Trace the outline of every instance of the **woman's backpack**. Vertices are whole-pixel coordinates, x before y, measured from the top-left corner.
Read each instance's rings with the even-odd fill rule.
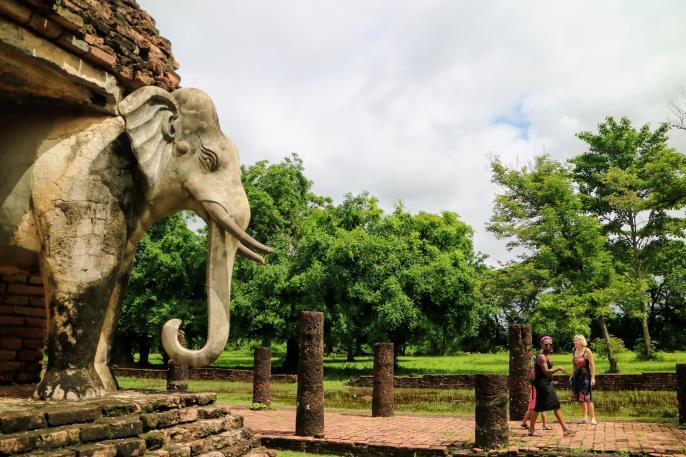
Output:
[[[537,355],[534,355],[530,360],[528,373],[529,381],[532,382],[534,381],[536,375],[535,370]]]

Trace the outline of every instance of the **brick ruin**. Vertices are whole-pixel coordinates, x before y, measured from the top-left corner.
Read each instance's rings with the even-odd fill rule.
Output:
[[[0,383],[33,383],[39,380],[43,355],[43,349],[46,333],[46,318],[41,277],[36,274],[6,274],[0,276]]]
[[[0,14],[11,21],[115,76],[122,86],[130,90],[147,85],[155,85],[170,91],[179,86],[180,78],[175,71],[179,65],[173,58],[170,42],[160,35],[151,16],[140,8],[134,0],[3,0],[0,4]]]

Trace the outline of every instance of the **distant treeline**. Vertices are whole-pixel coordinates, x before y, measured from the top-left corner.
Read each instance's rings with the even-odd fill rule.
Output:
[[[251,205],[250,234],[276,249],[264,266],[239,258],[233,274],[231,313],[231,341],[287,344],[285,365],[294,365],[297,353],[297,320],[300,310],[321,310],[326,316],[325,350],[346,352],[349,359],[367,351],[374,341],[392,341],[401,353],[409,348],[424,354],[496,350],[505,346],[509,322],[531,322],[536,335],[547,333],[569,342],[576,332],[597,340],[598,349],[613,362],[613,351],[636,346],[641,357],[652,358],[655,350],[686,349],[686,245],[684,241],[686,194],[686,156],[666,145],[669,126],[634,128],[629,120],[608,118],[594,131],[576,135],[587,144],[587,151],[563,163],[542,155],[527,167],[511,169],[497,159],[492,162],[492,180],[500,187],[488,229],[518,252],[516,259],[496,268],[487,266],[472,244],[473,229],[452,212],[410,214],[399,202],[390,214],[379,208],[377,199],[367,193],[346,195],[340,205],[313,193],[301,159],[295,154],[274,165],[264,161],[242,168],[242,180]],[[171,317],[182,318],[190,345],[203,345],[206,325],[205,285],[206,231],[189,229],[190,214],[175,214],[151,228],[139,244],[120,321],[115,358],[129,359],[138,351],[144,364],[150,351],[159,349],[160,327]]]

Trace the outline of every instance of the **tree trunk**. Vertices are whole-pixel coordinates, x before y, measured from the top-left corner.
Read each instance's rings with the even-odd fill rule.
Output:
[[[346,352],[346,362],[354,362],[355,360],[355,352],[353,348],[348,348]]]
[[[149,366],[150,342],[147,337],[140,337],[139,340],[139,353],[140,357],[139,362],[139,366],[144,367]]]
[[[641,322],[644,344],[644,356],[646,360],[650,360],[653,357],[651,345],[651,340],[648,323],[648,315],[647,304],[644,303],[643,307],[644,309],[643,318],[642,316]]]
[[[607,348],[607,355],[610,366],[609,371],[611,373],[619,373],[619,371],[616,357],[613,350],[611,343],[610,335],[604,318],[599,318],[598,320]]]
[[[285,358],[283,362],[282,367],[286,372],[294,373],[297,369],[299,354],[299,346],[297,338],[290,338],[290,336],[287,340],[286,349],[286,353]]]

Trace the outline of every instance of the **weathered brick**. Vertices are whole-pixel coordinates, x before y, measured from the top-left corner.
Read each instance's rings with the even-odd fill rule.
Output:
[[[16,351],[8,350],[0,350],[0,361],[11,361],[15,360],[17,353]]]
[[[43,355],[42,351],[38,350],[31,350],[23,349],[23,350],[16,352],[16,360],[21,361],[28,362],[39,361],[43,359]]]
[[[0,316],[0,325],[24,325],[24,319],[23,317],[11,316]]]
[[[39,34],[47,38],[52,39],[56,39],[62,33],[63,29],[60,25],[44,16],[34,13],[31,17],[26,25],[30,28],[35,31]]]
[[[28,277],[27,275],[23,274],[14,274],[12,275],[4,275],[2,278],[3,281],[7,283],[18,283],[22,284],[27,283]]]
[[[16,332],[18,328],[15,326],[0,325],[0,335],[3,335],[3,337],[14,337],[18,336]]]
[[[198,419],[210,419],[221,418],[230,414],[230,410],[228,407],[218,406],[209,406],[205,407],[198,408]]]
[[[45,309],[40,307],[20,306],[13,306],[13,314],[19,316],[43,317],[45,317]],[[21,298],[27,298],[25,297],[18,297]]]
[[[46,331],[43,329],[32,327],[26,327],[20,328],[15,329],[14,334],[17,336],[30,338],[35,339],[40,339],[46,337]]]
[[[62,428],[60,429],[49,429],[45,432],[37,431],[38,439],[36,446],[37,448],[51,449],[58,448],[77,443],[79,442],[79,428]]]
[[[15,372],[20,369],[24,368],[27,365],[23,362],[9,361],[0,361],[0,371],[10,371]]]
[[[113,443],[97,443],[89,445],[84,445],[74,448],[77,457],[115,457],[117,454],[117,446]]]
[[[42,286],[29,285],[21,284],[9,284],[8,293],[13,294],[20,295],[24,295],[43,296],[44,294]]]
[[[80,437],[82,442],[101,441],[107,439],[126,438],[139,435],[143,432],[143,423],[136,417],[124,418],[126,419],[111,420],[107,422],[86,425],[81,427]]]
[[[22,339],[9,337],[0,337],[0,349],[7,350],[17,350],[21,348],[23,343]]]
[[[25,433],[23,434],[18,434],[0,437],[0,454],[5,455],[21,454],[35,449],[38,438],[34,433]]]
[[[43,285],[43,281],[40,275],[30,275],[28,278],[28,283],[34,285],[38,285],[42,286]]]
[[[36,362],[29,361],[25,361],[27,362],[20,362],[25,364],[24,365],[23,370],[27,372],[40,372],[42,369],[42,362],[40,361],[34,361]]]
[[[89,51],[83,56],[88,60],[109,70],[115,72],[116,70],[117,56],[94,46],[90,46]]]
[[[49,17],[66,29],[74,33],[82,34],[84,29],[84,22],[83,18],[63,7],[61,6],[53,8],[54,14]]]
[[[4,413],[0,418],[0,431],[6,434],[42,428],[46,428],[46,422],[44,414],[42,412],[30,411],[24,411],[20,412],[14,412]]]
[[[40,379],[40,370],[33,372],[27,372],[25,371],[14,374],[14,382],[26,384],[27,383],[37,383]]]
[[[46,328],[47,320],[43,318],[35,317],[25,317],[24,320],[25,324],[31,327],[34,327],[44,329]]]
[[[16,22],[20,24],[24,24],[28,22],[31,16],[31,10],[20,4],[12,0],[6,0],[1,2],[0,3],[0,13]]]
[[[150,413],[141,415],[141,419],[144,425],[147,430],[153,429],[164,428],[182,423],[194,421],[198,419],[198,410],[195,408],[186,408],[186,409],[166,411],[164,412]]]
[[[16,295],[8,295],[4,297],[4,304],[9,305],[16,305],[25,306],[30,304],[30,297],[26,296]]]
[[[24,318],[22,317],[10,316],[4,315],[0,315],[0,325],[16,325],[20,326],[24,324]]]
[[[69,33],[65,34],[62,34],[57,41],[61,46],[74,54],[79,55],[83,55],[89,52],[90,46],[84,41]]]
[[[48,423],[52,427],[56,427],[61,425],[74,424],[81,422],[92,422],[100,417],[101,409],[99,405],[85,405],[71,404],[68,406],[61,406],[49,409],[45,413]]]
[[[19,341],[21,341],[21,346],[26,349],[41,349],[45,346],[45,341],[42,339],[24,339]]]
[[[117,440],[115,443],[117,450],[117,457],[131,457],[140,456],[144,454],[146,450],[146,441],[140,438],[132,438],[128,439]]]

